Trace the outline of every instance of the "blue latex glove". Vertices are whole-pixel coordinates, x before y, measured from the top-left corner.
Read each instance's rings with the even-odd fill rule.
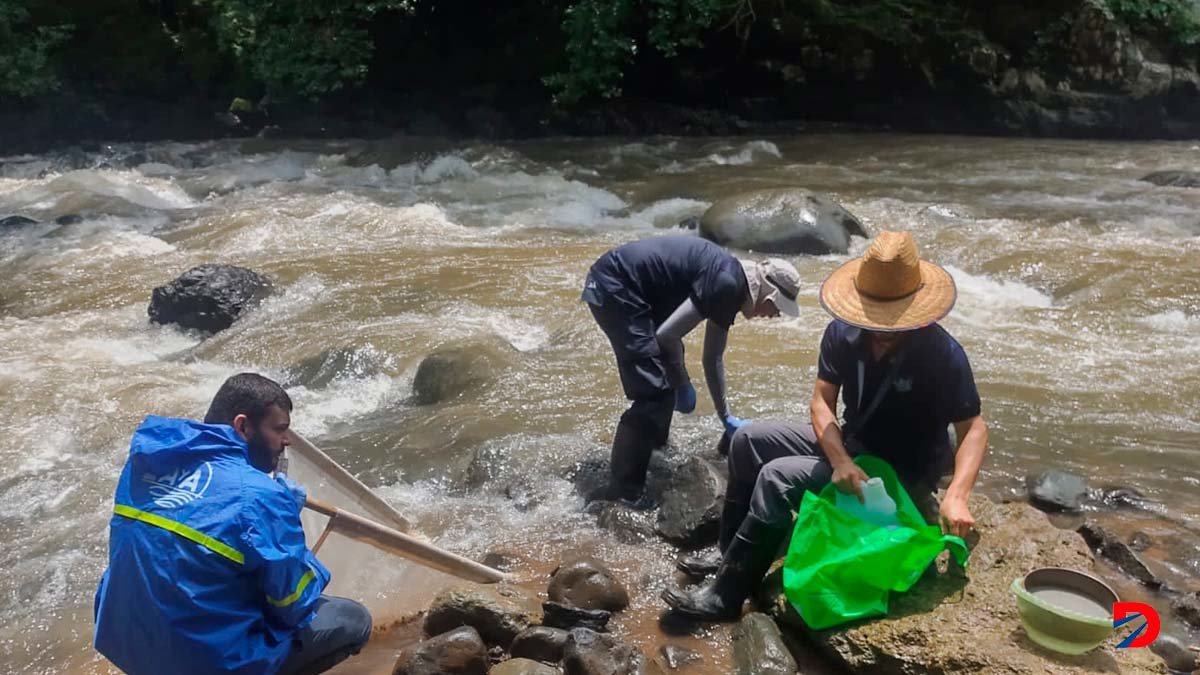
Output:
[[[275,474],[275,480],[288,490],[296,501],[301,509],[304,507],[307,496],[307,492],[305,488],[294,481],[284,474]]]
[[[687,384],[676,389],[674,410],[681,413],[690,413],[694,411],[697,401],[697,395],[694,387],[689,381]]]
[[[725,430],[725,434],[728,436],[732,436],[737,429],[749,423],[749,420],[743,420],[734,416],[731,414],[727,414],[722,420]]]

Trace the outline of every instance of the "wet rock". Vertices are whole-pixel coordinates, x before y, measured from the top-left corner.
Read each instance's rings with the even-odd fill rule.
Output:
[[[0,229],[23,227],[29,225],[37,224],[39,222],[29,217],[18,215],[13,215],[1,218],[0,219]]]
[[[592,502],[598,505],[599,510],[597,522],[598,526],[612,533],[617,541],[627,544],[636,544],[643,543],[652,539],[656,536],[655,527],[655,515],[653,511],[639,511],[617,503],[604,501],[606,502]]]
[[[598,632],[607,632],[607,625],[611,617],[611,612],[598,609],[582,609],[561,604],[557,602],[550,601],[542,603],[543,615],[542,622],[545,626],[567,630],[578,628],[586,628]]]
[[[1171,674],[1179,674],[1184,675],[1200,670],[1200,654],[1184,645],[1178,638],[1168,635],[1161,635],[1150,646],[1150,650],[1161,658]]]
[[[602,562],[590,557],[584,557],[571,560],[560,565],[552,574],[548,590],[548,596],[551,601],[572,607],[603,610],[611,612],[621,611],[629,605],[629,593],[621,582]]]
[[[508,648],[516,636],[524,630],[541,622],[542,616],[541,605],[536,595],[518,586],[503,583],[495,585],[465,584],[445,589],[435,597],[425,619],[424,628],[427,635],[436,635],[460,626],[472,626],[486,642]]]
[[[1146,565],[1132,548],[1097,523],[1089,521],[1082,524],[1077,531],[1094,551],[1110,561],[1125,574],[1151,588],[1158,588],[1163,584]]]
[[[701,655],[696,651],[676,645],[667,644],[660,647],[659,653],[663,662],[669,669],[674,670],[679,669],[701,660]]]
[[[154,289],[148,309],[150,320],[160,324],[172,324],[210,335],[230,327],[237,319],[271,292],[271,282],[260,274],[244,267],[218,264],[206,264],[191,269],[169,283]]]
[[[427,405],[446,401],[472,392],[493,381],[505,370],[515,363],[517,350],[498,336],[486,339],[472,340],[441,347],[424,358],[419,365],[412,384],[414,404]]]
[[[606,455],[587,458],[578,462],[564,473],[564,477],[574,485],[576,492],[582,496],[585,502],[607,499],[610,476],[610,460]],[[652,455],[647,471],[645,493],[653,502],[660,503],[667,488],[671,483],[672,477],[679,465],[663,452],[655,451]]]
[[[701,217],[699,216],[690,216],[681,220],[677,225],[677,228],[691,230],[698,230],[700,225]]]
[[[1091,501],[1098,505],[1110,508],[1124,508],[1145,510],[1151,507],[1152,503],[1136,489],[1113,486],[1107,486],[1094,491],[1090,495]]]
[[[576,492],[587,502],[606,499],[610,477],[610,462],[607,458],[599,457],[593,457],[582,460],[568,470],[565,478],[572,483]]]
[[[516,658],[499,663],[491,668],[487,675],[559,675],[560,671],[556,668],[533,660],[521,658]]]
[[[515,509],[523,513],[531,511],[535,509],[541,504],[542,500],[540,493],[533,488],[527,483],[522,480],[518,480],[505,486],[504,491],[505,497],[512,501]]]
[[[565,675],[638,675],[644,667],[645,660],[641,652],[608,634],[603,634],[583,628],[577,628],[570,632],[564,651],[563,666]]]
[[[1145,551],[1153,546],[1153,540],[1148,534],[1139,531],[1134,533],[1130,536],[1129,547],[1133,550],[1139,552]]]
[[[724,246],[763,253],[820,255],[847,252],[851,235],[867,237],[866,229],[859,220],[828,196],[797,188],[783,188],[743,193],[719,200],[703,214],[699,229],[701,236]]]
[[[460,627],[429,639],[417,645],[411,652],[407,651],[400,656],[393,669],[393,675],[487,675],[489,665],[488,650],[477,631],[470,627]]]
[[[517,564],[517,558],[509,553],[497,551],[490,551],[483,556],[479,561],[483,564],[498,570],[507,572],[513,570]]]
[[[68,214],[56,217],[54,222],[58,225],[63,226],[77,224],[83,222],[84,218],[79,214]]]
[[[718,537],[722,501],[727,481],[719,470],[709,462],[699,457],[691,457],[675,474],[663,497],[656,524],[656,531],[669,542],[682,548],[700,548],[715,543]]]
[[[388,364],[389,356],[370,345],[360,347],[347,347],[328,348],[285,369],[282,380],[284,387],[303,386],[311,390],[323,389],[337,379],[365,379],[382,371]]]
[[[906,593],[891,595],[888,616],[805,635],[837,664],[855,673],[1012,673],[1053,672],[1060,675],[1111,672],[1118,662],[1122,673],[1161,672],[1161,663],[1147,650],[1116,650],[1114,641],[1084,655],[1067,660],[1040,649],[1022,633],[1016,603],[1008,589],[1013,580],[1039,567],[1064,567],[1092,572],[1095,560],[1085,541],[1075,533],[1054,527],[1045,515],[1025,503],[995,504],[976,494],[969,503],[980,536],[965,574],[939,558],[936,574],[927,575]],[[802,621],[781,592],[781,575],[778,570],[767,577],[758,604],[790,631],[803,629]]]
[[[755,612],[745,615],[733,630],[732,645],[735,672],[739,675],[791,675],[797,672],[797,665],[784,643],[779,629],[773,620],[763,614]]]
[[[1169,170],[1154,172],[1144,176],[1139,180],[1161,186],[1186,187],[1200,187],[1200,172],[1176,170]]]
[[[511,647],[511,654],[515,657],[521,657],[552,664],[557,663],[562,660],[564,651],[569,635],[568,631],[556,628],[543,626],[535,626],[522,631],[514,640]]]
[[[1081,476],[1057,470],[1052,470],[1027,476],[1026,485],[1031,503],[1038,508],[1047,511],[1077,511],[1087,495],[1087,480]]]
[[[1180,595],[1172,599],[1171,604],[1172,611],[1179,619],[1195,628],[1200,628],[1200,591],[1193,591],[1193,592]]]

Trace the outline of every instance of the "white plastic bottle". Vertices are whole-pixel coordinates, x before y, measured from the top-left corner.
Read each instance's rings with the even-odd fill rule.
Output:
[[[895,527],[899,524],[896,513],[897,509],[895,501],[887,493],[886,488],[881,478],[873,477],[861,484],[865,503],[859,503],[857,496],[838,491],[836,504],[839,509],[862,520],[880,527]]]

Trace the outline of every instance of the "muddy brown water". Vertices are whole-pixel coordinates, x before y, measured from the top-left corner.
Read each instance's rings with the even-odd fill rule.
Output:
[[[870,226],[913,230],[926,257],[949,267],[961,295],[945,326],[965,345],[981,390],[993,445],[978,488],[998,498],[1010,495],[1027,472],[1055,466],[1143,493],[1152,506],[1094,514],[1125,537],[1143,531],[1154,543],[1145,555],[1180,588],[1197,588],[1200,565],[1200,190],[1161,188],[1136,180],[1149,171],[1200,165],[1200,144],[1052,141],[873,134],[824,134],[758,139],[553,140],[510,144],[456,144],[417,140],[158,144],[138,148],[151,161],[126,170],[69,170],[53,155],[0,158],[0,215],[20,213],[44,220],[79,212],[80,223],[35,225],[0,233],[0,502],[7,545],[0,550],[0,659],[6,671],[25,673],[104,670],[90,646],[92,593],[104,565],[111,494],[132,430],[146,413],[199,417],[222,379],[242,369],[294,380],[295,425],[447,547],[475,557],[491,550],[520,551],[526,583],[543,590],[546,573],[568,552],[591,551],[612,564],[634,592],[634,608],[617,621],[618,632],[649,652],[668,639],[701,648],[713,673],[728,667],[728,630],[714,627],[676,638],[658,630],[658,593],[670,580],[674,550],[662,543],[617,544],[586,515],[562,473],[579,459],[605,452],[623,402],[606,343],[577,298],[587,265],[612,245],[661,233],[721,197],[748,188],[794,185],[831,193]],[[738,322],[726,357],[732,410],[746,419],[803,416],[814,376],[817,341],[827,321],[815,298],[819,281],[848,256],[794,258],[804,280],[799,319]],[[150,289],[206,261],[247,265],[274,278],[278,292],[234,328],[206,341],[146,322]],[[504,340],[517,351],[512,369],[462,398],[428,408],[409,404],[413,374],[422,356],[441,345],[484,336]],[[682,455],[709,452],[720,428],[704,395],[694,416],[676,416],[671,450]],[[530,487],[540,503],[523,512],[504,493],[515,479]],[[334,375],[304,383],[303,372],[332,353]],[[482,482],[464,478],[476,454],[490,469]],[[690,369],[700,378],[698,335],[689,339]]]

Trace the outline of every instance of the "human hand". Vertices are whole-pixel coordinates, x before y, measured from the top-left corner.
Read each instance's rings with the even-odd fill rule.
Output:
[[[727,414],[722,418],[722,422],[725,429],[725,435],[731,437],[735,431],[750,422],[747,420],[743,420],[731,414]]]
[[[675,401],[674,410],[678,412],[687,414],[693,412],[697,403],[697,396],[695,388],[690,381],[675,390]]]
[[[831,481],[840,492],[856,495],[860,503],[865,503],[861,485],[870,477],[855,463],[848,459],[834,467]]]
[[[946,497],[939,506],[941,527],[944,533],[960,537],[964,537],[975,526],[975,520],[970,512],[965,498],[956,498]]]

